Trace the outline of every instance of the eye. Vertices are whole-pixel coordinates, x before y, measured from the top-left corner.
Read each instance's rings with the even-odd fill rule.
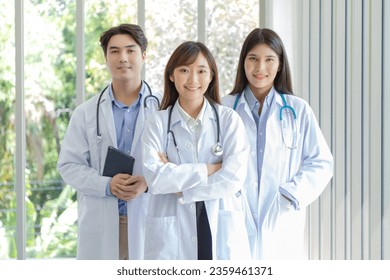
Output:
[[[183,68],[182,68],[178,70],[180,71],[179,72],[183,73],[187,73],[189,71],[187,69]]]
[[[255,57],[249,57],[248,59],[251,61],[257,61],[257,58]]]

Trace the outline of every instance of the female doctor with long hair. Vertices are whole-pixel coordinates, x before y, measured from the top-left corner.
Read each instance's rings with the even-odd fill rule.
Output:
[[[248,166],[248,173],[243,194],[247,197],[254,222],[257,228],[257,236],[255,244],[252,248],[255,259],[304,259],[304,231],[307,206],[319,197],[333,175],[333,157],[322,134],[314,114],[307,102],[293,94],[290,72],[287,56],[281,39],[275,32],[269,29],[256,28],[248,35],[243,44],[240,56],[234,88],[230,94],[224,98],[223,103],[229,107],[234,108],[241,117],[245,125],[250,143],[250,158]]]
[[[246,209],[249,209],[241,193],[246,174],[246,167],[243,163],[248,161],[248,145],[243,124],[238,114],[231,109],[220,105],[218,82],[218,73],[214,57],[203,43],[189,41],[182,44],[174,51],[167,64],[164,76],[164,94],[160,111],[156,112],[146,124],[142,135],[144,171],[151,195],[146,224],[145,249],[145,259],[251,259],[250,247],[246,227]]]

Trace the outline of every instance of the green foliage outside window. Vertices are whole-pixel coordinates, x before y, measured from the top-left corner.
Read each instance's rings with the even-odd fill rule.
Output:
[[[75,107],[76,83],[76,0],[25,0],[24,5],[24,43],[26,138],[26,204],[27,258],[74,258],[76,254],[77,238],[77,212],[76,191],[61,180],[56,168],[59,150],[72,111]],[[15,48],[14,1],[0,0],[0,17],[2,21],[0,32],[0,241],[0,259],[9,259],[16,258],[16,213],[16,196],[14,191],[15,173],[14,159],[15,149]],[[176,46],[184,40],[197,40],[197,14],[196,2],[188,0],[172,1],[164,2],[152,0],[146,1],[145,30],[149,43],[146,60],[146,79],[152,87],[161,91],[163,86],[162,79],[166,61]],[[229,5],[222,1],[206,1],[207,9],[207,43],[217,60],[219,69],[222,94],[226,94],[232,85],[240,47],[246,35],[258,23],[257,8],[249,1],[231,1]],[[137,0],[87,0],[85,4],[85,25],[84,29],[85,49],[85,88],[86,98],[98,93],[110,80],[99,41],[100,34],[109,27],[125,22],[137,24]],[[170,12],[171,16],[167,17],[166,12]]]

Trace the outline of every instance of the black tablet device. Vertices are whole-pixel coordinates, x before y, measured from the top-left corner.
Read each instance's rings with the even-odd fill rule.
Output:
[[[115,148],[116,147],[109,146],[108,149],[106,158],[103,172],[103,176],[113,177],[114,176],[120,173],[122,173],[132,175],[135,159],[131,156]]]

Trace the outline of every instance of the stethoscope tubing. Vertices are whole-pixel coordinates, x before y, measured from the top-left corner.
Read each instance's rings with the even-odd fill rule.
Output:
[[[282,123],[283,119],[282,114],[283,116],[283,110],[290,110],[293,115],[293,116],[295,123],[297,118],[295,109],[294,108],[287,104],[286,97],[285,99],[284,93],[280,93],[280,95],[282,99],[283,105],[280,109],[279,114],[279,119]],[[293,142],[291,146],[289,146],[285,143],[286,146],[291,149],[293,149],[297,148],[296,141],[296,130],[295,132],[295,136],[294,134]],[[238,94],[236,97],[233,107],[233,110],[236,110],[238,103],[239,99],[241,95]],[[282,133],[283,141],[285,142],[284,135],[283,130],[283,126],[282,129]],[[296,129],[296,125],[293,127]]]
[[[209,102],[213,110],[216,117],[217,125],[217,140],[216,144],[213,145],[212,150],[213,153],[218,156],[222,155],[223,151],[222,146],[220,140],[220,122],[218,113],[215,105],[210,101],[211,102]],[[171,129],[171,121],[172,111],[175,104],[175,103],[170,107],[168,115],[167,134],[167,135],[171,134],[174,145],[177,151],[179,152],[179,150],[174,132]]]
[[[99,112],[101,99],[104,93],[110,85],[109,83],[101,92],[100,92],[97,104],[96,115],[97,136],[99,143],[100,141],[102,136],[100,132],[99,116]],[[143,81],[147,87],[149,92],[149,96],[148,94],[144,99],[143,105],[145,109],[147,106],[147,99],[150,98],[155,99],[157,103],[158,107],[160,107],[160,102],[158,98],[152,94],[152,92],[151,88],[147,82],[145,81]]]

